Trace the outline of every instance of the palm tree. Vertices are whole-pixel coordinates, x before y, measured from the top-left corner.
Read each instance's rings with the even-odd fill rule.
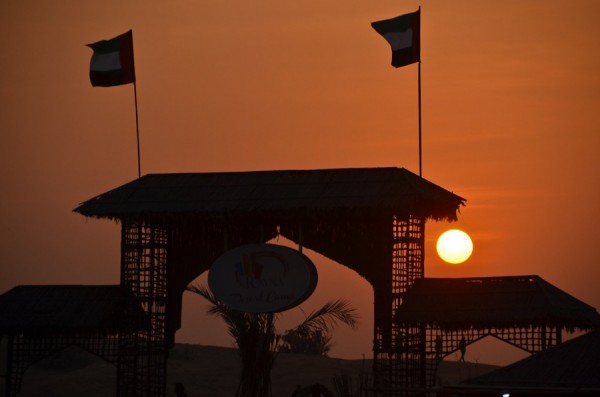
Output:
[[[210,290],[203,286],[189,286],[188,290],[198,294],[210,302],[209,314],[222,318],[227,325],[229,334],[233,337],[241,359],[242,371],[236,397],[271,397],[271,373],[280,345],[281,334],[277,334],[275,324],[278,315],[274,313],[251,313],[235,310],[219,301]],[[302,329],[327,334],[339,322],[345,324],[354,329],[358,322],[358,316],[355,309],[350,306],[349,302],[341,299],[327,303],[318,310],[311,312],[295,330]]]
[[[287,352],[326,356],[331,348],[331,341],[332,337],[328,332],[334,327],[338,321],[349,326],[354,329],[357,323],[357,316],[354,310],[346,300],[340,299],[328,302],[318,310],[314,311],[307,315],[304,321],[293,329],[286,331],[282,336],[283,343],[280,347],[281,351]]]

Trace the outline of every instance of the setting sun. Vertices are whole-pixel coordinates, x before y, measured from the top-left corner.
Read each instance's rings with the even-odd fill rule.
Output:
[[[464,262],[471,256],[473,249],[473,244],[471,239],[467,233],[457,229],[451,229],[441,234],[437,241],[436,248],[440,258],[449,263],[456,264]]]

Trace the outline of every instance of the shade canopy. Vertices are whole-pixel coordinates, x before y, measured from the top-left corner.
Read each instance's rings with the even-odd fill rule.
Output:
[[[217,218],[240,216],[276,216],[285,218],[311,216],[361,210],[369,212],[409,215],[438,220],[456,220],[458,208],[464,204],[464,199],[402,168],[353,168],[343,169],[199,173],[149,174],[84,202],[73,211],[89,217],[120,219],[139,216],[174,214],[193,214],[200,217]]]
[[[130,290],[118,285],[30,285],[28,286],[17,286],[0,296],[0,334],[15,334],[19,333],[44,335],[51,334],[78,333],[83,332],[116,333],[123,330],[124,318],[130,316],[139,316],[143,318],[145,314],[137,299],[136,300]]]
[[[502,387],[508,390],[515,388],[551,388],[574,389],[582,392],[586,389],[593,389],[600,394],[600,337],[600,331],[593,331],[547,350],[531,356],[508,366],[470,380],[465,383],[473,385],[498,388]]]
[[[417,279],[413,287],[408,290],[405,301],[397,311],[395,321],[403,323],[419,323],[437,326],[443,329],[453,329],[501,327],[517,327],[533,325],[544,325],[570,329],[576,328],[589,329],[600,327],[600,317],[596,309],[554,286],[536,275],[472,278],[429,278]]]

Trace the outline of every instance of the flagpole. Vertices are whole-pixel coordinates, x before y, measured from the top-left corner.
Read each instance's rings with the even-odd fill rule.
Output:
[[[419,176],[423,177],[422,176],[422,128],[421,113],[422,115],[421,106],[421,63],[419,60],[418,65],[418,113],[419,145]]]
[[[419,143],[419,176],[422,177],[422,123],[421,116],[422,112],[421,105],[421,68],[420,45],[420,31],[421,9],[420,5],[418,10],[419,14],[419,50],[418,73],[418,113]]]
[[[141,178],[141,169],[140,150],[140,146],[139,123],[138,110],[137,89],[137,85],[136,83],[137,79],[135,76],[135,61],[133,45],[133,34],[131,30],[131,59],[134,76],[133,80],[134,92],[135,113],[136,127],[137,154],[138,166],[138,178]]]
[[[421,68],[420,43],[421,7],[415,12],[406,14],[390,19],[372,22],[371,26],[388,41],[392,49],[392,66],[397,68],[418,62],[418,109],[419,171],[419,176],[422,177],[422,121],[421,117],[422,111],[421,102]]]
[[[134,87],[134,96],[137,146],[138,172],[138,178],[141,178],[140,143],[137,90],[135,72],[135,64],[133,50],[133,34],[132,30],[108,40],[103,40],[87,45],[92,48],[93,54],[90,63],[90,79],[92,86],[110,87],[133,83]]]
[[[138,111],[137,92],[137,88],[135,80],[133,83],[134,89],[135,114],[136,126],[137,149],[138,169],[138,178],[142,177],[141,176],[141,170],[140,151],[140,147],[139,126]]]
[[[133,96],[135,103],[135,134],[137,143],[138,155],[138,178],[142,178],[142,168],[140,158],[140,124],[138,116],[137,107],[137,78],[135,78],[135,57],[133,54],[133,31],[131,31],[131,64],[133,68],[134,77],[133,78]]]

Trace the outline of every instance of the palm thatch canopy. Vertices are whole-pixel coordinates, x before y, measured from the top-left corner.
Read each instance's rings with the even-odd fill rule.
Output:
[[[309,215],[336,212],[340,215],[348,211],[386,212],[396,215],[410,215],[438,220],[456,220],[458,208],[464,204],[464,199],[402,168],[354,168],[340,169],[199,173],[149,174],[84,202],[73,211],[89,217],[120,219],[150,215],[183,214],[211,218],[222,218],[236,216],[282,216],[286,219]]]
[[[536,275],[520,276],[472,278],[429,278],[417,279],[413,287],[407,291],[406,299],[396,313],[396,321],[400,323],[423,323],[446,329],[464,329],[469,326],[478,329],[493,327],[526,327],[533,324],[552,326],[569,329],[591,329],[600,327],[600,316],[595,309],[547,282]]]
[[[122,330],[123,319],[127,316],[145,316],[140,305],[129,290],[117,285],[98,285],[94,286],[74,285],[32,285],[30,286],[17,286],[0,296],[0,334],[57,334],[86,332],[115,333]]]
[[[568,341],[553,348],[528,357],[511,365],[494,371],[479,377],[471,379],[465,383],[472,385],[501,388],[508,390],[516,388],[557,388],[579,390],[579,391],[593,389],[600,394],[600,331],[594,331]]]

